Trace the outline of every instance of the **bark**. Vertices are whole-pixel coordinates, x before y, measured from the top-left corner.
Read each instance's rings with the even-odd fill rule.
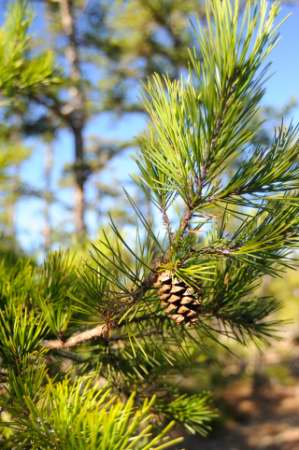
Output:
[[[67,38],[67,42],[65,50],[65,55],[69,65],[70,73],[70,77],[72,81],[72,86],[69,90],[70,100],[70,106],[68,115],[70,127],[73,135],[74,149],[74,166],[75,188],[75,208],[74,215],[76,232],[79,239],[85,236],[86,232],[85,213],[85,186],[88,176],[86,168],[85,152],[84,131],[86,119],[84,90],[82,84],[82,76],[80,62],[80,54],[76,30],[74,7],[74,0],[59,0],[61,16],[61,22],[64,34]]]
[[[81,333],[75,334],[65,341],[59,340],[47,340],[43,342],[43,346],[49,349],[61,349],[74,347],[80,344],[88,341],[92,339],[102,337],[106,337],[109,332],[109,327],[105,324],[99,325],[91,329],[85,331]]]

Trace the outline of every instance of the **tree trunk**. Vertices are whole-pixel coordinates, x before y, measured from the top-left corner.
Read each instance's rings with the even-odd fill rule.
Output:
[[[87,165],[85,159],[85,153],[84,130],[86,118],[84,90],[82,84],[82,76],[80,64],[80,55],[76,32],[74,5],[73,0],[59,0],[61,16],[61,21],[64,33],[67,39],[67,44],[65,50],[65,54],[70,66],[70,75],[73,85],[69,90],[70,102],[69,115],[68,113],[70,128],[73,134],[74,150],[74,155],[75,205],[74,210],[75,226],[78,239],[84,237],[86,233],[85,212],[85,186],[88,176]]]
[[[75,209],[74,213],[75,222],[75,226],[78,237],[82,237],[86,234],[85,213],[85,184],[87,179],[84,149],[84,143],[82,134],[82,130],[74,128],[73,131],[74,138],[75,156],[75,164],[74,168],[75,182]]]

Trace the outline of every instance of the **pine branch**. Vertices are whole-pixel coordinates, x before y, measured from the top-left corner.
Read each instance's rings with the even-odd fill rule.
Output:
[[[71,348],[94,339],[99,338],[109,342],[122,341],[129,338],[126,334],[117,336],[110,335],[113,331],[119,328],[124,328],[130,324],[142,323],[143,322],[148,322],[152,319],[156,319],[156,315],[144,315],[144,316],[130,320],[126,322],[121,322],[119,325],[107,324],[98,325],[94,327],[84,331],[80,333],[76,333],[64,341],[61,339],[45,340],[42,342],[42,346],[51,350],[55,350],[66,349]],[[144,338],[150,336],[156,336],[161,334],[161,331],[153,331],[149,332],[145,332],[134,337],[140,338]],[[63,354],[61,353],[62,356],[69,357],[72,359],[72,354],[67,353]],[[167,319],[162,317],[160,320],[164,321]]]
[[[60,339],[52,340],[46,340],[42,343],[44,347],[50,349],[50,350],[63,349],[71,348],[83,343],[91,340],[95,338],[105,338],[109,335],[110,331],[110,327],[106,324],[102,324],[81,333],[76,334],[72,336],[65,341]]]
[[[188,228],[190,224],[190,222],[193,216],[194,212],[194,208],[192,207],[188,207],[185,212],[180,224],[178,232],[178,237],[181,238],[184,234]]]

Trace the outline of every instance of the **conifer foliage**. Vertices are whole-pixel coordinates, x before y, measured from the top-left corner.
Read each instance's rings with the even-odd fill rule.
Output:
[[[298,190],[299,186],[298,131],[296,127],[281,125],[269,147],[253,145],[256,130],[250,125],[262,98],[266,71],[265,60],[278,40],[276,21],[280,6],[262,0],[248,1],[241,13],[238,0],[208,0],[205,23],[195,25],[198,47],[191,51],[189,76],[173,82],[166,77],[155,76],[146,87],[145,104],[151,120],[147,131],[140,141],[141,155],[136,159],[140,171],[137,180],[141,187],[149,191],[163,221],[163,229],[158,231],[149,223],[128,194],[128,199],[137,219],[135,244],[130,236],[123,235],[111,219],[111,227],[93,247],[85,266],[75,257],[59,253],[51,255],[41,268],[24,259],[10,267],[8,260],[1,263],[0,319],[1,449],[165,449],[176,443],[167,436],[172,423],[179,423],[190,431],[205,434],[215,414],[206,393],[187,394],[180,389],[175,377],[194,365],[210,340],[222,343],[223,337],[231,337],[245,344],[250,339],[259,340],[273,336],[277,324],[272,316],[279,306],[274,298],[256,296],[256,288],[265,274],[275,276],[292,264],[292,250],[298,246],[299,216]]]
[[[21,0],[18,2],[12,2],[7,19],[0,30],[0,81],[1,97],[15,97],[16,95],[33,93],[47,88],[59,82],[58,73],[55,73],[54,66],[54,56],[52,51],[44,51],[37,54],[32,51],[32,43],[28,35],[28,30],[31,24],[31,17],[25,0]]]

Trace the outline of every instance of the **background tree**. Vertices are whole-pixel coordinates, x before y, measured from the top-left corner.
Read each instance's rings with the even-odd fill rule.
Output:
[[[137,95],[140,90],[141,83],[154,71],[171,73],[175,77],[186,64],[186,55],[184,49],[190,45],[189,20],[190,12],[203,9],[197,1],[181,2],[138,2],[86,2],[69,0],[53,1],[43,2],[29,2],[36,7],[40,23],[47,31],[46,46],[49,38],[55,51],[57,65],[63,71],[64,81],[59,87],[49,89],[40,93],[35,92],[23,98],[27,111],[23,128],[25,135],[50,133],[59,126],[60,130],[64,128],[71,134],[73,142],[73,162],[67,169],[67,173],[72,174],[75,188],[75,221],[77,234],[81,235],[85,233],[86,226],[85,213],[89,206],[94,210],[95,202],[86,201],[86,185],[92,174],[106,167],[108,160],[130,146],[133,142],[121,142],[116,139],[108,140],[98,134],[90,139],[88,129],[94,118],[105,120],[108,114],[140,113],[144,117],[144,109]],[[119,191],[96,181],[96,202],[99,203],[99,193],[115,195]],[[31,44],[38,47],[40,43],[35,39]],[[146,24],[147,33],[143,33]]]
[[[17,99],[23,95],[33,95],[37,90],[41,91],[58,82],[54,69],[52,53],[48,51],[29,56],[30,39],[28,37],[28,30],[30,23],[30,17],[25,14],[25,5],[20,2],[12,7],[6,21],[0,31],[0,80],[1,102],[1,128],[0,132],[1,148],[1,207],[3,230],[6,241],[9,237],[16,245],[17,239],[17,233],[15,219],[16,202],[23,195],[32,194],[22,182],[19,172],[20,166],[30,156],[30,151],[23,141],[21,132],[22,126],[21,114],[22,106]],[[14,116],[10,119],[10,112],[13,108]]]

